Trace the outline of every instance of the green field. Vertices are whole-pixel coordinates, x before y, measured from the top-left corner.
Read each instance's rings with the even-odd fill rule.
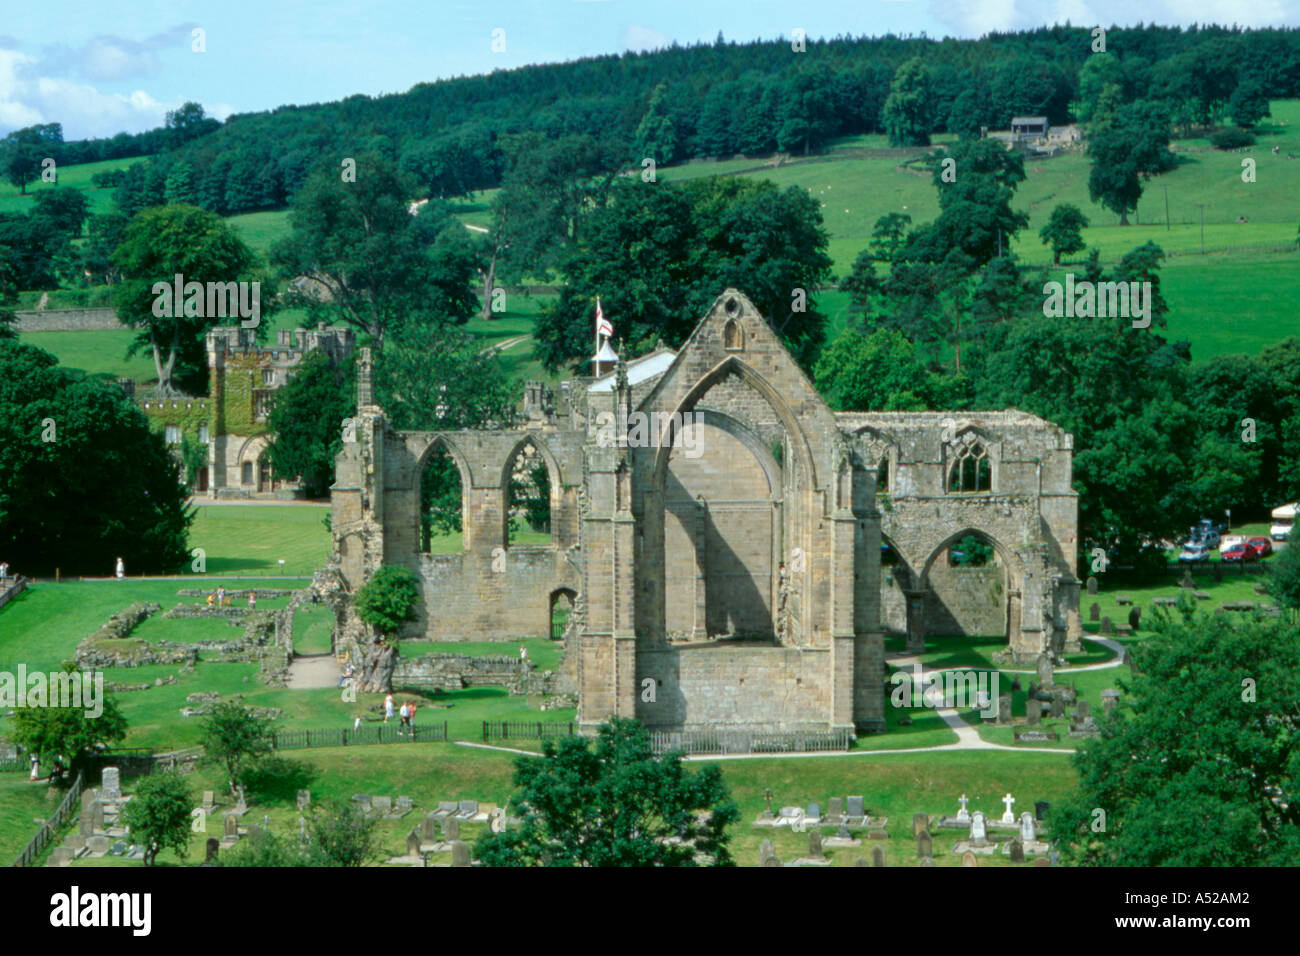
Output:
[[[94,187],[90,181],[96,173],[110,170],[124,169],[136,163],[147,161],[147,157],[128,158],[65,166],[57,168],[57,183],[48,183],[41,181],[27,183],[26,196],[6,180],[0,188],[0,213],[28,213],[34,204],[33,193],[67,186],[85,191],[92,214],[107,212],[112,208],[114,190]]]
[[[198,505],[190,534],[190,547],[205,549],[206,573],[215,575],[232,574],[309,575],[324,565],[329,553],[330,539],[323,522],[329,508],[311,504],[278,505],[257,504],[253,505]]]

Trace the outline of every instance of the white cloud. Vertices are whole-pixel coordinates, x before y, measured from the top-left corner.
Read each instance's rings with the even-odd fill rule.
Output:
[[[0,48],[0,134],[38,123],[61,122],[67,139],[110,136],[123,130],[138,131],[155,127],[163,123],[166,111],[182,104],[179,98],[173,103],[165,103],[139,89],[126,93],[103,93],[92,85],[62,77],[36,75],[39,60],[18,50]]]
[[[1076,27],[1100,25],[1097,19],[1092,12],[1086,0],[1058,0],[1056,7],[1056,17],[1054,22],[1058,24],[1068,23]]]
[[[673,43],[672,38],[658,30],[645,25],[633,24],[625,28],[622,38],[622,44],[625,49],[631,51],[644,51],[667,47]]]
[[[1176,22],[1186,24],[1197,22],[1248,27],[1279,26],[1286,25],[1290,14],[1295,14],[1297,4],[1283,0],[1252,0],[1248,4],[1237,0],[1164,0],[1164,5],[1170,12]]]
[[[956,36],[972,38],[982,36],[988,33],[1012,30],[1024,22],[1025,16],[1017,12],[1017,0],[931,0],[930,12],[938,20],[953,29]]]

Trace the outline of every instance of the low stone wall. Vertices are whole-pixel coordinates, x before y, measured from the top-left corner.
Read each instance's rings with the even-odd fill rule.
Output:
[[[399,659],[393,674],[393,685],[444,690],[459,690],[468,687],[501,686],[513,689],[527,679],[531,666],[515,657],[503,656],[482,657],[445,653],[431,653],[420,657]]]
[[[0,590],[0,608],[2,608],[25,589],[30,580],[22,576],[18,576],[15,578],[5,578],[5,584]]]
[[[110,308],[35,311],[15,311],[17,320],[14,327],[19,332],[78,331],[94,331],[127,328],[120,323],[114,310]]]
[[[248,596],[251,592],[258,600],[276,598],[294,594],[292,589],[254,588],[250,589],[228,589],[225,596],[232,601],[240,599],[246,602]],[[185,588],[177,590],[177,595],[183,597],[198,597],[205,598],[216,591],[216,587],[210,588]]]

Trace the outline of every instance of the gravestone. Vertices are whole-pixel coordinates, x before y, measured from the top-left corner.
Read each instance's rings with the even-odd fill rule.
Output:
[[[858,867],[865,867],[870,866],[869,861],[862,857],[857,857],[853,866]]]
[[[96,790],[86,789],[82,792],[80,800],[82,811],[89,811],[94,803],[98,798]]]
[[[834,837],[838,840],[852,841],[853,839],[851,832],[848,827],[847,823],[841,821]]]
[[[104,803],[97,799],[92,805],[92,824],[94,830],[101,830],[105,829],[104,813],[105,813]]]
[[[220,842],[215,836],[207,839],[205,847],[205,858],[204,865],[216,865],[218,861],[218,855],[220,846]]]
[[[1009,855],[1011,863],[1025,863],[1025,858],[1023,846],[1019,838],[1014,838],[1010,841],[1009,848]]]
[[[1027,725],[1032,726],[1039,726],[1041,723],[1042,702],[1034,698],[1029,698],[1026,703],[1026,715]]]
[[[1012,698],[1010,693],[999,694],[998,701],[998,708],[996,718],[996,724],[1001,725],[1009,725],[1012,720]]]
[[[85,848],[87,837],[78,834],[67,836],[63,844],[77,852]]]
[[[297,792],[297,809],[301,812],[305,810],[310,804],[311,798],[310,790],[302,789]]]
[[[406,838],[406,855],[412,857],[419,857],[421,849],[421,833],[416,829],[412,829]]]
[[[1021,814],[1020,821],[1020,838],[1023,844],[1027,845],[1032,844],[1037,842],[1037,836],[1034,815],[1026,811]]]
[[[94,831],[94,817],[93,808],[83,810],[80,815],[79,826],[79,835],[87,837],[93,835]]]
[[[1118,690],[1111,688],[1101,691],[1101,697],[1104,713],[1109,715],[1115,710],[1120,696]]]
[[[839,797],[831,797],[828,802],[827,820],[831,823],[836,824],[840,824],[844,818],[843,807],[843,800]]]
[[[398,796],[395,806],[396,810],[405,813],[413,809],[413,799],[408,796]]]
[[[107,854],[111,847],[111,842],[109,837],[100,835],[102,836],[93,836],[88,838],[86,847],[90,856],[101,857]]]
[[[74,857],[74,852],[69,848],[60,846],[55,848],[51,854],[48,865],[58,867],[64,867],[68,866]]]
[[[927,831],[923,830],[916,836],[917,844],[917,851],[918,857],[928,857],[932,855],[932,839],[931,834]]]
[[[775,857],[775,852],[773,842],[769,839],[765,839],[760,843],[759,850],[759,866],[766,865],[767,860]]]
[[[809,803],[807,811],[807,818],[811,821],[819,821],[821,817],[820,805],[816,803]]]
[[[489,828],[491,833],[501,833],[505,831],[507,822],[505,809],[499,807],[491,811],[489,818]]]
[[[1180,582],[1180,588],[1184,589],[1195,590],[1195,584],[1190,569],[1185,567],[1183,576]]]
[[[392,810],[392,801],[390,797],[384,796],[376,796],[372,798],[372,808],[377,815],[386,815]]]
[[[760,814],[759,820],[770,820],[774,818],[771,810],[771,802],[773,794],[769,788],[764,790],[765,807],[764,811]]]
[[[246,801],[246,792],[243,786],[237,787],[237,801],[233,812],[238,815],[242,815],[246,813],[248,809]]]
[[[1048,689],[1052,688],[1054,684],[1053,667],[1050,656],[1046,653],[1043,653],[1038,656],[1036,663],[1037,683],[1040,688],[1044,689]]]
[[[1130,609],[1128,616],[1128,621],[1130,628],[1134,631],[1139,630],[1141,615],[1141,608],[1136,605]]]
[[[466,867],[470,866],[470,849],[468,843],[458,840],[454,840],[451,845],[452,855],[452,867]]]
[[[1094,602],[1090,605],[1089,614],[1089,622],[1096,622],[1100,620],[1100,605],[1098,602]]]
[[[224,815],[224,836],[228,838],[238,838],[238,816],[232,813],[228,813]]]
[[[215,806],[215,793],[211,790],[205,790],[203,793],[203,797],[201,805],[206,812],[210,812]]]
[[[825,858],[822,843],[822,835],[819,829],[814,829],[809,832],[809,858],[816,860],[820,860]]]
[[[883,848],[877,846],[872,848],[872,865],[876,867],[882,867],[886,866],[886,860]]]
[[[914,838],[919,836],[921,832],[928,830],[929,826],[929,819],[927,815],[923,813],[917,813],[913,815],[912,826],[912,830]]]
[[[961,867],[978,867],[978,859],[974,853],[968,850],[963,853]]]
[[[437,818],[431,813],[424,818],[422,825],[422,837],[425,842],[435,842],[437,839]]]
[[[977,811],[972,814],[969,842],[974,846],[983,847],[988,845],[986,822],[986,815],[981,811]]]
[[[456,841],[460,839],[459,820],[452,818],[443,819],[443,837],[445,841],[450,842]]]
[[[847,815],[852,818],[862,818],[865,814],[863,796],[847,796]]]
[[[1099,591],[1099,587],[1097,579],[1095,576],[1090,576],[1087,580],[1087,592],[1091,595],[1096,595]]]
[[[969,801],[967,795],[963,794],[959,799],[960,808],[956,816],[956,820],[961,823],[969,823],[970,819],[970,814],[967,808]]]
[[[1065,704],[1063,696],[1058,694],[1053,696],[1050,704],[1049,717],[1059,719],[1065,717]]]
[[[1109,616],[1104,616],[1101,621],[1100,634],[1104,636],[1109,636],[1113,634],[1113,628],[1111,620]]]
[[[118,767],[104,767],[102,771],[101,783],[102,799],[107,802],[119,802],[122,797],[120,785],[120,773]]]

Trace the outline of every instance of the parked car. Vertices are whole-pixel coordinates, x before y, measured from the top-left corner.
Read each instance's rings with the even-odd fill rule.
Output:
[[[1205,561],[1209,560],[1209,553],[1206,547],[1198,543],[1190,542],[1183,547],[1178,559],[1179,561],[1189,563]]]
[[[1257,557],[1262,558],[1274,553],[1272,543],[1267,537],[1252,537],[1246,543],[1248,547],[1255,551]]]
[[[1219,549],[1221,552],[1237,545],[1246,543],[1247,539],[1245,535],[1225,535],[1220,538]]]
[[[1258,556],[1254,549],[1246,543],[1240,543],[1220,553],[1222,562],[1246,562],[1258,560]]]

